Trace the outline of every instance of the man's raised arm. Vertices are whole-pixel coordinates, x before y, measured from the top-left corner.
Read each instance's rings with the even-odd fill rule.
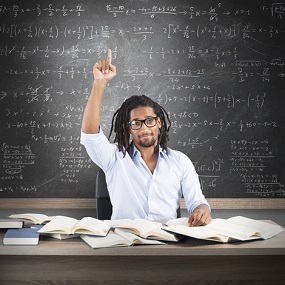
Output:
[[[87,134],[91,134],[98,133],[100,124],[101,112],[102,99],[104,94],[105,89],[109,80],[111,80],[116,74],[116,66],[111,64],[112,58],[112,54],[111,49],[108,49],[108,55],[106,59],[97,61],[93,68],[94,81],[90,96],[86,105],[85,110],[83,116],[82,127],[82,131]]]

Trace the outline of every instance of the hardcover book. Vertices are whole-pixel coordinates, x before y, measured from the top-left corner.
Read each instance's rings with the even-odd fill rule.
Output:
[[[23,221],[18,220],[9,218],[5,219],[0,219],[0,228],[10,229],[15,228],[22,228],[23,226]]]
[[[38,245],[39,241],[39,234],[36,229],[28,228],[20,228],[18,229],[8,229],[5,235],[4,234],[3,243],[5,245]]]

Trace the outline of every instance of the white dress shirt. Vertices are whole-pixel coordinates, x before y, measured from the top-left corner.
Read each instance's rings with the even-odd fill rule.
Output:
[[[189,213],[191,214],[196,207],[201,204],[209,205],[202,193],[199,181],[198,176],[192,163],[186,155],[179,151],[168,148],[168,156],[160,147],[157,164],[153,174],[149,169],[142,158],[140,153],[134,145],[133,153],[131,157],[127,152],[125,156],[118,149],[117,144],[110,143],[100,128],[99,134],[86,134],[81,131],[81,142],[85,147],[90,157],[105,173],[110,198],[113,208],[112,219],[133,219],[137,218],[153,220],[166,220],[176,218],[181,196],[183,195]]]

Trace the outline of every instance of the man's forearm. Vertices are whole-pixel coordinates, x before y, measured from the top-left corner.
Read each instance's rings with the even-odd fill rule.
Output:
[[[99,131],[100,122],[101,114],[102,99],[107,83],[107,82],[103,80],[97,81],[95,80],[92,88],[90,96],[86,105],[85,110],[83,116],[82,126],[82,130],[84,133],[91,134],[98,133]]]
[[[116,74],[116,69],[115,65],[111,65],[112,55],[111,49],[108,49],[108,55],[106,60],[100,60],[96,62],[93,68],[94,81],[90,96],[86,105],[83,116],[82,127],[82,131],[87,134],[94,134],[99,132],[100,121],[101,117],[101,112],[102,100],[108,81],[112,79]]]

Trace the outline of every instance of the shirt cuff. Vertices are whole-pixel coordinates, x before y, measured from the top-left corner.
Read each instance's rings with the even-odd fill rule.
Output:
[[[191,215],[196,208],[197,206],[202,205],[203,205],[203,204],[208,206],[210,211],[211,211],[211,208],[209,204],[206,200],[199,200],[195,202],[191,205],[191,206],[189,210],[189,214]]]
[[[98,133],[94,134],[87,134],[82,131],[81,132],[80,142],[82,145],[91,147],[100,142],[104,136],[104,134],[101,128],[100,128]]]

